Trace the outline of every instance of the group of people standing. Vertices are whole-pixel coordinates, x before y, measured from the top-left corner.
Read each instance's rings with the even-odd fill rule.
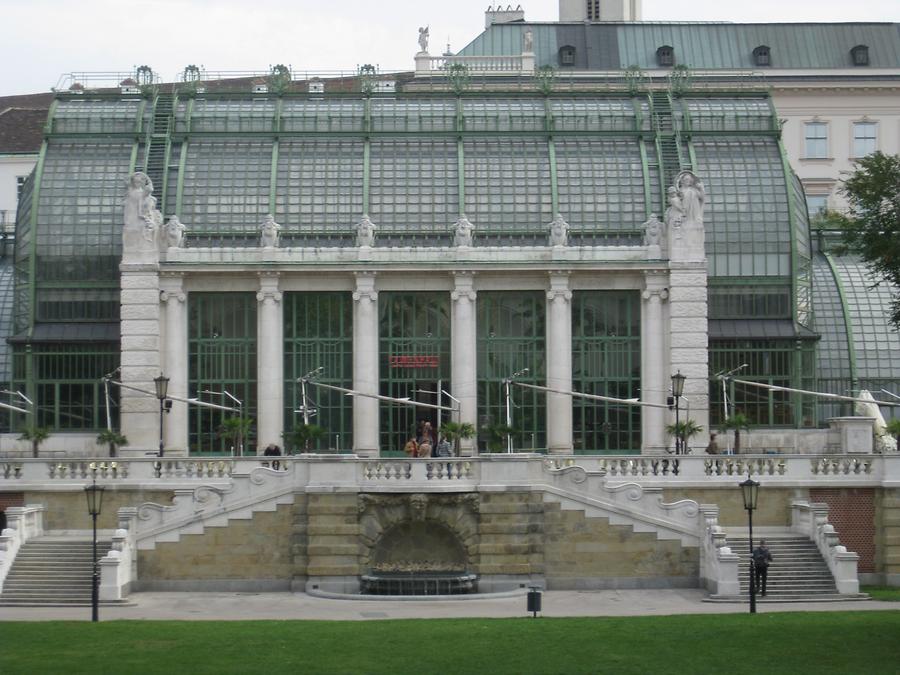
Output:
[[[403,449],[407,456],[423,458],[430,457],[453,457],[453,451],[452,446],[445,436],[439,436],[433,428],[431,422],[422,420],[417,427],[415,435],[406,442]]]

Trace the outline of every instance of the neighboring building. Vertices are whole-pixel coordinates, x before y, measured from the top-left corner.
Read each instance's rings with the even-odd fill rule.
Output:
[[[0,97],[0,226],[4,231],[13,229],[18,198],[24,186],[25,181],[36,165],[43,137],[43,130],[52,94],[40,94],[36,95]]]

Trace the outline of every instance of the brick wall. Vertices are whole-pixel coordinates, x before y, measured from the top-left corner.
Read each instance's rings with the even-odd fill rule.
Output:
[[[859,554],[858,572],[871,573],[876,571],[875,514],[875,490],[871,488],[854,488],[840,489],[810,488],[810,501],[824,503],[829,506],[829,521],[835,528],[842,544],[849,550]]]
[[[18,492],[0,492],[0,511],[4,511],[10,507],[19,507],[24,506],[24,493]]]

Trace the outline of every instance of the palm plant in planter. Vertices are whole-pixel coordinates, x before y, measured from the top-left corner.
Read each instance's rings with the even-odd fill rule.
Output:
[[[310,445],[323,436],[326,430],[319,425],[306,423],[302,423],[294,427],[293,431],[287,435],[287,440],[293,448],[297,448],[301,452],[309,452]]]
[[[667,433],[673,436],[677,439],[682,439],[680,445],[684,454],[688,454],[688,442],[690,438],[702,432],[704,428],[698,424],[693,420],[688,419],[675,423],[669,424],[666,428]]]
[[[724,429],[734,431],[734,454],[740,454],[740,430],[749,430],[749,419],[744,413],[735,413],[725,419],[723,425]]]
[[[128,439],[120,433],[112,429],[106,429],[99,433],[96,439],[98,443],[109,444],[109,457],[116,457],[116,453],[117,447],[128,445]]]
[[[486,443],[488,451],[493,452],[501,452],[508,436],[514,435],[518,432],[514,428],[504,423],[499,422],[497,423],[492,423],[482,428],[486,436]]]
[[[24,429],[18,440],[23,440],[31,442],[32,446],[33,457],[35,458],[39,457],[39,447],[50,435],[50,431],[48,428],[36,426],[29,426]]]
[[[468,439],[474,437],[476,432],[475,427],[471,423],[455,422],[450,421],[445,423],[441,426],[441,434],[449,441],[453,443],[455,456],[459,456],[460,450],[459,445],[461,439]]]
[[[230,443],[232,448],[236,448],[236,455],[242,456],[243,441],[250,434],[253,424],[252,418],[236,416],[231,416],[224,419],[218,430],[219,437],[224,439]]]

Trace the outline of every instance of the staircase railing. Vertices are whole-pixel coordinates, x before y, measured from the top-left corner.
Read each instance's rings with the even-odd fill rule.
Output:
[[[134,507],[121,507],[118,512],[119,526],[113,534],[110,551],[99,561],[100,569],[100,582],[99,597],[102,602],[119,601],[129,594],[133,582],[137,577],[136,567],[137,563],[135,535],[135,526],[138,508]]]
[[[20,548],[30,539],[43,534],[43,513],[46,508],[42,505],[33,504],[22,507],[10,507],[5,510],[8,525],[0,533],[0,592]]]
[[[700,555],[700,576],[701,582],[711,594],[723,596],[736,596],[740,594],[739,573],[739,555],[733,552],[731,548],[727,546],[727,538],[724,530],[718,523],[719,506],[715,505],[701,504],[700,511],[705,533],[701,538]]]
[[[832,524],[828,522],[828,505],[823,503],[812,503],[804,501],[794,501],[791,505],[792,520],[791,527],[793,531],[808,537],[815,542],[822,556],[832,573],[838,593],[843,594],[859,594],[858,561],[859,557],[857,553],[847,551],[846,547],[839,543],[839,537]]]

